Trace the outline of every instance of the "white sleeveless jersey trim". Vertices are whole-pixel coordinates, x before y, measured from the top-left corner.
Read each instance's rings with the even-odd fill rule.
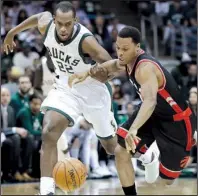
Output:
[[[79,27],[81,29],[80,30],[74,39],[69,43],[65,45],[62,43],[58,43],[55,37],[55,24],[52,22],[49,27],[47,33],[46,31],[46,36],[44,41],[44,45],[45,45],[51,58],[55,68],[55,72],[58,77],[56,80],[56,83],[66,86],[68,80],[68,76],[73,74],[76,73],[84,72],[90,69],[91,66],[93,66],[90,62],[90,64],[85,63],[80,53],[81,51],[79,48],[79,44],[80,46],[82,38],[85,36],[93,35],[87,28],[82,25],[78,23],[76,25],[78,30]],[[72,36],[75,36],[75,32],[74,35]]]

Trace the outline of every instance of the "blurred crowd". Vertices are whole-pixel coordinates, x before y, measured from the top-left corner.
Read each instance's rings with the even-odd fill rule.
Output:
[[[41,137],[43,114],[40,113],[40,107],[43,100],[49,91],[53,83],[53,77],[54,71],[52,63],[42,43],[42,38],[37,29],[31,29],[21,33],[15,37],[16,48],[13,53],[7,55],[3,52],[3,48],[1,44],[1,124],[2,182],[15,182],[34,181],[40,177],[40,169]],[[114,157],[107,155],[105,151],[99,142],[94,132],[92,125],[83,118],[79,118],[74,127],[68,129],[64,133],[68,146],[62,150],[62,154],[78,158],[86,165],[89,174],[89,178],[104,178],[118,176],[115,168]],[[116,58],[115,41],[118,33],[125,25],[120,22],[112,13],[104,13],[99,2],[85,1],[82,5],[81,1],[72,1],[77,11],[77,16],[80,23],[84,25],[91,31],[98,41],[110,54],[112,58]],[[193,6],[189,3],[175,1],[162,3],[150,2],[155,8],[153,11],[148,3],[138,5],[141,13],[146,15],[155,12],[161,17],[164,30],[162,38],[166,49],[166,55],[169,55],[170,47],[169,48],[170,35],[172,35],[175,22],[185,27],[189,37],[185,38],[190,41],[189,47],[194,47],[194,37],[192,32],[197,31],[197,22],[192,11],[188,13],[184,10],[189,10],[188,6]],[[32,15],[47,10],[52,12],[53,8],[55,4],[50,1],[4,1],[1,14],[1,35],[2,41],[10,29]],[[119,125],[126,121],[133,112],[136,106],[141,102],[133,87],[129,82],[125,74],[111,80],[110,84],[112,88],[114,116]],[[171,73],[193,111],[197,116],[197,62],[193,58],[188,51],[183,51],[180,61],[180,65],[174,68]],[[138,161],[134,161],[137,176],[145,174]],[[191,161],[192,163],[196,161],[196,147],[193,147]]]
[[[144,16],[153,18],[157,25],[159,30],[159,39],[164,47],[164,54],[168,56],[172,55],[181,60],[182,55],[184,52],[188,53],[192,60],[196,60],[197,52],[197,8],[196,10],[197,4],[197,0],[180,1],[182,0],[167,1],[163,0],[164,1],[151,1],[143,2],[139,3],[139,13]]]

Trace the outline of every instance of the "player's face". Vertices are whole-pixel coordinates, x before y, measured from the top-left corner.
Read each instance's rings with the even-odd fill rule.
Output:
[[[32,101],[30,102],[30,106],[31,110],[34,114],[38,114],[40,111],[40,109],[42,101],[40,99],[36,98],[32,99]]]
[[[116,45],[116,49],[120,64],[120,65],[124,65],[129,64],[133,61],[137,54],[137,51],[139,47],[139,44],[135,44],[132,40],[131,38],[123,38],[117,37]]]
[[[58,36],[61,41],[65,41],[69,38],[70,38],[71,35],[73,31],[74,26],[76,19],[75,19],[72,11],[70,11],[63,13],[62,11],[58,10],[57,9],[56,14],[54,17],[54,21],[56,29]]]

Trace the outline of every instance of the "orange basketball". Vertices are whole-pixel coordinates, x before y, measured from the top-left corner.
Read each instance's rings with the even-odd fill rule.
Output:
[[[57,162],[53,170],[53,177],[57,186],[64,191],[71,192],[79,188],[86,180],[87,175],[87,171],[85,166],[82,162],[77,159],[73,158],[68,158],[64,160]]]

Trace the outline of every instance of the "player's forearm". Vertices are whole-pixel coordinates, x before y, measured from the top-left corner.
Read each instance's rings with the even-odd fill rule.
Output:
[[[131,129],[136,129],[138,130],[151,116],[154,110],[156,105],[156,101],[154,100],[144,100],[137,115],[137,116],[134,121],[130,128]]]
[[[90,76],[98,80],[98,78],[104,78],[104,83],[106,79],[107,80],[111,80],[117,73],[121,71],[121,70],[118,64],[118,60],[116,59],[112,60],[110,60],[104,63],[96,65],[95,66],[90,68],[89,73]],[[100,79],[99,81],[101,81]]]
[[[16,35],[21,32],[28,29],[33,28],[38,26],[38,24],[39,18],[46,12],[42,12],[44,13],[41,13],[34,15],[31,16],[18,25],[12,29],[11,29],[9,33],[13,34],[11,35]]]
[[[101,64],[107,61],[112,60],[112,57],[108,54],[109,53],[104,50],[103,52],[99,53],[98,53],[92,57],[95,62],[96,60],[96,62]]]

